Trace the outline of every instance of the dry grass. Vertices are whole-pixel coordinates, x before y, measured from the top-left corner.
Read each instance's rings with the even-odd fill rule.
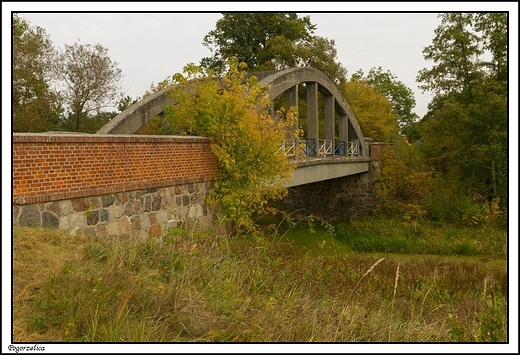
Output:
[[[437,259],[414,259],[398,263],[392,259],[349,255],[314,255],[302,252],[289,243],[275,242],[261,236],[229,237],[186,230],[173,233],[162,241],[150,240],[145,243],[69,236],[55,231],[15,228],[14,242],[15,341],[178,342],[465,342],[506,341],[507,272],[502,268],[488,268],[475,263],[454,262]]]
[[[45,283],[49,275],[58,273],[68,261],[80,259],[89,240],[81,235],[72,236],[60,231],[38,228],[15,227],[13,242],[13,332],[14,341],[22,341],[37,342],[50,339],[60,341],[59,330],[43,335],[36,332],[27,333],[24,321],[30,315],[26,312],[31,308],[31,303],[35,294]]]

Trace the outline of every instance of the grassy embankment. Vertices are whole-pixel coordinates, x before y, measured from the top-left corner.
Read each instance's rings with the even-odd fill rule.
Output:
[[[459,261],[434,257],[397,259],[380,255],[372,256],[346,252],[323,252],[330,246],[340,242],[324,235],[312,253],[282,236],[275,238],[257,235],[231,238],[208,231],[175,230],[161,241],[153,239],[144,242],[71,236],[58,231],[24,228],[14,228],[14,340],[33,342],[63,341],[80,342],[367,342],[507,342],[507,271],[504,264],[486,264],[469,260]],[[492,258],[505,258],[506,232],[493,229],[437,227],[425,224],[404,228],[396,220],[376,221],[370,225],[360,219],[338,227],[338,237],[348,241],[350,249],[377,252],[396,252],[452,255],[463,251]]]

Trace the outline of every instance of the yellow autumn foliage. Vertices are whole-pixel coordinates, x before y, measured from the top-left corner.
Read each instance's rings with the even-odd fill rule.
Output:
[[[365,136],[380,142],[390,142],[395,135],[398,129],[397,120],[392,111],[391,105],[387,98],[380,92],[362,80],[351,80],[342,85],[340,89],[350,106]]]
[[[380,164],[380,168],[375,187],[376,193],[382,202],[383,206],[387,211],[412,213],[415,216],[420,216],[424,214],[421,207],[419,207],[421,199],[430,194],[434,186],[434,184],[431,171],[406,161],[401,154],[400,156],[395,148],[388,148],[383,152]]]
[[[282,198],[286,195],[285,180],[291,176],[294,166],[279,149],[285,137],[286,129],[292,126],[296,119],[294,110],[274,119],[270,114],[271,103],[267,91],[261,86],[255,76],[247,76],[242,63],[232,59],[229,63],[229,71],[222,77],[216,77],[210,72],[205,72],[201,67],[190,64],[184,68],[184,74],[174,74],[171,97],[180,102],[164,112],[172,134],[189,134],[209,137],[212,143],[212,149],[219,162],[219,173],[209,202],[218,203],[228,223],[237,228],[254,228],[253,216],[269,211],[268,201]]]

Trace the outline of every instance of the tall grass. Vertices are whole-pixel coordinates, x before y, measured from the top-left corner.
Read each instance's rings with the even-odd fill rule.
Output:
[[[14,279],[15,341],[118,342],[324,342],[507,342],[507,272],[501,268],[490,268],[473,263],[455,262],[426,258],[398,262],[385,258],[376,259],[358,255],[317,255],[303,252],[292,244],[257,235],[229,237],[207,231],[175,230],[162,239],[152,239],[142,242],[121,239],[70,237],[60,232],[16,227],[14,231]],[[43,256],[35,259],[32,254],[37,249]]]
[[[507,232],[502,229],[490,226],[480,227],[473,227],[451,224],[441,224],[426,220],[416,221],[397,218],[380,217],[364,218],[351,219],[338,225],[336,231],[337,237],[351,247],[353,251],[364,252],[375,252],[444,255],[455,255],[474,256],[481,255],[493,258],[505,258],[507,254]]]

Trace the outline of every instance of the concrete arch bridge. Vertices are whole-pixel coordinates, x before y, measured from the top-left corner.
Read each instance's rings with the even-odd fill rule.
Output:
[[[297,168],[288,187],[297,186],[369,172],[370,160],[369,154],[369,143],[371,139],[365,137],[349,105],[336,86],[328,77],[317,69],[306,67],[304,68],[294,68],[278,71],[254,73],[261,85],[266,87],[272,102],[281,95],[285,95],[286,110],[293,106],[298,107],[298,90],[303,87],[306,91],[307,113],[307,125],[306,130],[307,136],[299,140],[291,139],[291,135],[288,131],[287,139],[281,142],[280,149],[288,158],[297,160]],[[179,103],[170,98],[166,88],[136,103],[114,118],[96,133],[101,134],[133,134],[154,117],[163,113],[166,106]],[[323,102],[324,122],[319,122],[319,102]],[[272,115],[278,108],[272,107]],[[318,100],[320,93],[324,100]],[[320,126],[325,128],[320,133]]]

